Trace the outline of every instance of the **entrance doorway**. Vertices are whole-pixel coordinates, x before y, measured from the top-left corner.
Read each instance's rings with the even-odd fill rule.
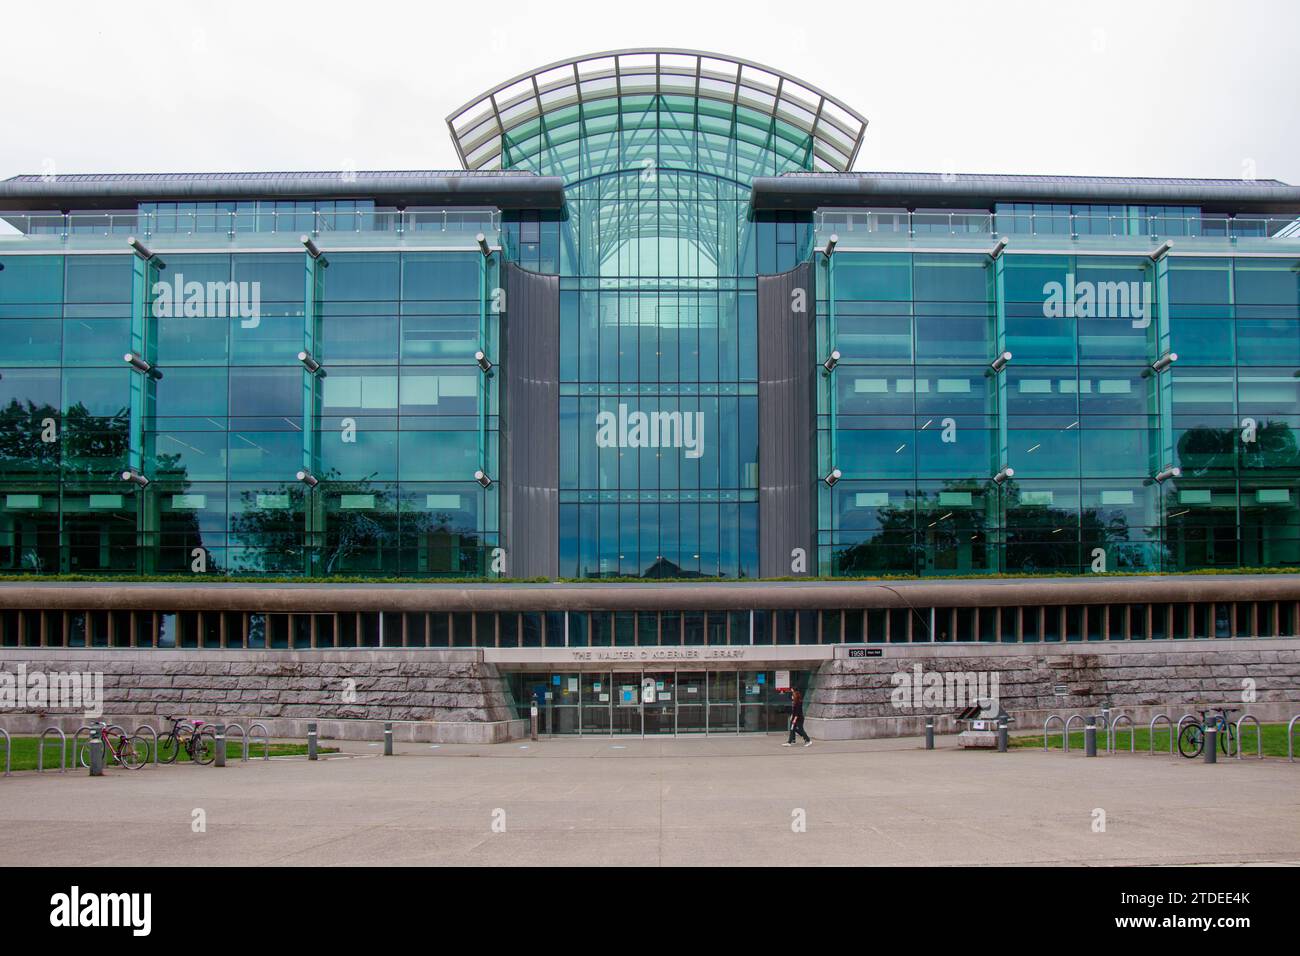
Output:
[[[776,685],[778,673],[784,682],[786,673],[768,670],[632,670],[624,671],[544,672],[521,672],[505,674],[519,718],[527,718],[533,701],[539,706],[539,732],[548,735],[650,736],[727,735],[786,731],[791,708],[789,691]],[[810,671],[789,671],[788,683],[807,694]]]

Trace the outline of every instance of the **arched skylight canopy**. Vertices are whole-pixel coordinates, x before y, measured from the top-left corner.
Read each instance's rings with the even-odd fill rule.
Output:
[[[551,64],[501,84],[457,110],[446,120],[465,169],[524,169],[562,177],[568,182],[632,168],[664,168],[697,170],[743,182],[759,176],[799,170],[844,171],[850,169],[862,141],[867,120],[838,100],[783,72],[748,61],[699,51],[669,49],[614,51]]]

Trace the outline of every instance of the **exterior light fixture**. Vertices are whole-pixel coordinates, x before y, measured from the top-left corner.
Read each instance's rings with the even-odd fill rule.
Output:
[[[475,353],[474,358],[479,368],[485,373],[490,373],[495,365],[487,358],[486,353],[480,350]]]
[[[485,258],[489,258],[492,252],[484,233],[478,233],[476,236],[476,242],[480,251]]]
[[[148,376],[156,381],[162,379],[163,374],[159,369],[137,354],[133,352],[128,352],[123,355],[124,361],[137,371]]]
[[[832,256],[838,242],[838,234],[832,234],[829,238],[823,253],[828,259]]]
[[[1164,354],[1151,364],[1151,370],[1156,373],[1161,373],[1173,365],[1178,359],[1177,353],[1171,351]]]
[[[485,472],[481,470],[476,470],[474,474],[474,480],[485,489],[489,488],[493,483],[493,479]]]
[[[1173,241],[1167,239],[1159,246],[1148,255],[1150,259],[1157,262],[1170,252],[1173,246]]]
[[[841,358],[841,353],[837,350],[833,350],[827,360],[822,363],[824,368],[828,373],[833,371],[837,366]]]
[[[822,479],[828,487],[832,487],[842,478],[842,472],[839,468],[834,468]]]
[[[994,475],[992,479],[995,484],[1000,486],[1010,479],[1014,477],[1014,469],[1008,466],[1001,469],[998,473]]]
[[[1004,370],[1013,357],[1011,351],[1004,351],[999,355],[990,363],[990,367],[994,373],[999,373]]]
[[[319,259],[323,253],[310,236],[306,235],[301,235],[300,240],[309,256],[313,259]]]
[[[127,239],[128,244],[136,254],[146,262],[155,258],[155,253],[153,252],[135,237],[132,236]]]
[[[150,483],[149,479],[134,469],[128,469],[121,472],[120,476],[122,480],[131,482],[141,489],[146,488]]]
[[[310,488],[316,488],[320,481],[309,471],[301,470],[296,473],[296,479]]]
[[[1177,466],[1167,466],[1153,477],[1157,484],[1162,484],[1163,482],[1172,478],[1177,478],[1181,477],[1181,468]]]
[[[999,238],[992,249],[989,253],[990,258],[996,260],[1003,252],[1010,241],[1004,236]]]
[[[326,377],[327,373],[323,366],[306,351],[300,351],[297,356],[298,360],[305,368],[310,373],[322,377]]]

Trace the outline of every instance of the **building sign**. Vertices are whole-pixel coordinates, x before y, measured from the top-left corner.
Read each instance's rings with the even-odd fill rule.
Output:
[[[764,664],[814,662],[833,659],[836,645],[734,645],[726,646],[581,647],[577,648],[485,648],[481,650],[484,662],[509,664],[540,663],[556,665],[593,665],[617,670],[620,664],[639,669],[648,665],[692,665],[760,663]]]
[[[848,658],[866,658],[883,657],[883,648],[875,647],[877,648],[848,648]]]
[[[596,415],[596,445],[600,448],[672,448],[684,450],[686,459],[700,459],[705,453],[704,412],[660,411],[648,412],[630,411],[628,405],[620,403],[616,414],[605,409]]]

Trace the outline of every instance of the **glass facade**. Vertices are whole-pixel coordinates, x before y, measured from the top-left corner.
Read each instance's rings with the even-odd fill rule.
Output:
[[[150,176],[122,209],[106,206],[123,188],[0,220],[0,572],[492,577],[507,574],[509,415],[502,398],[510,367],[507,268],[555,278],[557,408],[554,566],[561,578],[751,578],[760,575],[761,428],[760,293],[766,278],[812,263],[811,308],[798,313],[816,343],[807,370],[815,451],[805,467],[810,575],[835,576],[1187,570],[1300,564],[1300,225],[1288,210],[1227,214],[1214,204],[1111,202],[1092,180],[1082,202],[1024,201],[1023,177],[1002,177],[1008,197],[991,196],[988,176],[963,199],[958,176],[943,209],[918,208],[901,193],[926,186],[927,174],[868,174],[882,206],[846,209],[806,199],[805,186],[843,196],[866,120],[791,76],[750,63],[681,51],[628,51],[572,61],[501,85],[447,120],[465,171],[451,173],[300,174],[262,174],[266,194],[229,199],[220,173],[161,189]],[[1189,196],[1181,181],[1158,181],[1162,190],[1115,189],[1120,197]],[[637,625],[592,619],[592,639],[625,639]],[[425,184],[409,204],[381,186],[406,175]],[[554,200],[512,201],[554,176]],[[757,202],[776,182],[790,205]],[[1174,252],[1152,254],[1170,236]]]
[[[776,230],[755,228],[748,211],[749,181],[756,175],[812,168],[812,138],[753,111],[688,97],[642,96],[616,98],[585,111],[576,107],[546,115],[506,138],[503,166],[562,176],[569,182],[565,215],[556,222],[506,220],[507,242],[524,262],[539,269],[554,263],[561,277],[560,310],[560,575],[566,577],[752,577],[757,575],[758,513],[758,386],[755,278],[761,263],[776,266]],[[796,263],[793,240],[786,244],[790,267]]]
[[[1300,558],[1300,473],[1293,433],[1299,408],[1300,260],[1292,258],[1224,258],[1033,254],[959,254],[853,251],[818,257],[818,353],[841,352],[840,365],[819,377],[819,475],[838,467],[844,479],[819,491],[818,534],[824,574],[1070,572],[1294,565]],[[1171,351],[1179,357],[1173,367],[1157,373],[1152,364]],[[1000,372],[990,366],[1005,351],[1014,357]],[[1153,480],[1168,466],[1182,470],[1177,478]],[[1006,466],[1015,476],[1001,484],[991,479]]]
[[[499,312],[490,311],[486,289],[497,287],[496,266],[474,251],[341,252],[317,259],[301,252],[169,254],[146,261],[135,255],[0,255],[0,569],[41,573],[80,572],[444,575],[485,574],[497,539],[497,491],[474,482],[475,470],[497,471],[497,383],[474,363],[475,351],[497,352]],[[143,374],[122,362],[126,352],[142,356],[162,377]],[[120,476],[130,468],[148,477],[150,485],[137,490]],[[306,371],[298,353],[306,352],[323,366],[324,375]],[[300,469],[320,480],[311,490],[295,477]]]

